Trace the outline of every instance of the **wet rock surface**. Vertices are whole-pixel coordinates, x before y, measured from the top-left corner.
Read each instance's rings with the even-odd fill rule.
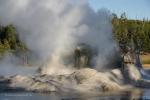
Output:
[[[125,81],[124,75],[122,75],[122,73],[120,69],[115,69],[111,71],[107,72],[99,72],[93,69],[88,68],[84,68],[76,71],[71,74],[65,75],[44,75],[28,76],[24,76],[18,75],[7,77],[0,77],[0,83],[1,91],[16,90],[24,91],[39,92],[71,92],[89,92],[95,93],[113,91],[123,91],[132,87],[134,87],[134,84],[131,83],[130,85],[125,83],[126,79]],[[148,80],[147,83],[143,83],[146,82],[139,79],[141,78],[135,75],[137,77],[132,76],[131,80],[136,80],[134,81],[138,83],[136,84],[141,84],[146,85],[150,83]],[[128,72],[132,71],[132,74],[134,74],[133,70],[129,70]],[[137,74],[137,72],[134,73]]]
[[[5,76],[0,76],[0,92],[9,91],[21,91],[40,92],[68,92],[75,93],[99,93],[113,91],[125,91],[129,89],[138,87],[139,88],[150,88],[150,81],[144,79],[140,69],[135,65],[131,63],[124,63],[123,67],[119,69],[115,69],[108,71],[98,72],[97,70],[88,68],[83,68],[76,70],[75,70],[69,74],[64,74],[60,75],[54,74],[50,75],[44,74],[33,75],[27,76],[19,75],[4,77]]]

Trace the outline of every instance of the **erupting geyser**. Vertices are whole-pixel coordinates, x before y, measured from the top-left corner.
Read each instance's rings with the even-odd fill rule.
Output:
[[[113,59],[113,56],[116,51],[116,45],[112,35],[111,14],[108,10],[102,9],[96,12],[90,7],[87,0],[0,0],[0,22],[4,25],[12,24],[16,27],[19,34],[21,40],[26,44],[29,49],[37,55],[37,60],[42,64],[40,68],[41,75],[23,76],[18,75],[9,77],[1,77],[1,82],[7,84],[2,84],[4,89],[8,90],[13,89],[23,89],[28,91],[49,92],[59,92],[63,91],[68,92],[72,91],[77,92],[89,92],[96,93],[108,91],[120,90],[124,90],[132,87],[126,86],[126,82],[131,83],[131,86],[144,86],[149,87],[149,81],[142,80],[139,70],[132,64],[123,63],[124,67],[123,72],[120,68],[103,72],[99,72]],[[90,67],[94,68],[92,69],[82,67]],[[123,77],[127,74],[127,78]],[[15,71],[15,67],[12,69]],[[5,66],[5,63],[2,64]],[[130,80],[126,80],[128,78]]]
[[[97,48],[98,52],[97,56],[91,60],[95,60],[95,69],[99,70],[111,59],[115,49],[115,43],[113,39],[112,32],[111,18],[111,14],[107,9],[102,9],[96,12],[90,7],[87,0],[75,0],[77,1],[71,0],[30,0],[0,0],[0,22],[4,25],[11,24],[11,23],[15,25],[20,34],[19,35],[22,41],[24,41],[30,50],[34,51],[38,56],[38,60],[43,63],[43,61],[47,63],[49,68],[56,67],[52,69],[60,68],[66,64],[62,61],[64,56],[69,55],[74,52],[74,49],[78,44],[83,43],[88,45],[93,48]],[[71,64],[67,66],[72,66]]]

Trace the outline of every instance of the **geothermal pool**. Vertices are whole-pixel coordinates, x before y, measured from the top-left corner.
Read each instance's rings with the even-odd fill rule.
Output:
[[[8,91],[10,90],[4,91],[0,91],[0,100],[102,100],[100,99],[105,100],[113,100],[111,99],[116,100],[128,100],[139,99],[141,100],[150,99],[149,93],[150,95],[150,90],[148,89],[137,88],[133,88],[133,89],[122,92],[112,92],[114,93],[106,92],[101,92],[101,94],[82,93],[74,93],[74,91],[73,90],[68,93],[57,91],[59,92],[49,92],[45,93],[44,91],[44,93],[30,92],[30,91],[28,92],[18,91],[14,89],[13,91]]]
[[[107,94],[107,95],[105,94],[99,95],[77,94],[76,95],[70,94],[66,94],[50,93],[52,94],[44,93],[36,93],[20,92],[22,93],[14,92],[8,92],[0,93],[0,100],[102,100],[100,99],[105,100],[128,100],[139,99],[141,100],[150,99],[149,92],[150,94],[150,90],[142,89],[144,90],[135,90],[128,92],[112,94]]]

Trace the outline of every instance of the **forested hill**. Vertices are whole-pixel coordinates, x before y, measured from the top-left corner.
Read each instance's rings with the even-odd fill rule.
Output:
[[[114,17],[112,20],[113,28],[113,32],[115,37],[118,42],[120,41],[124,41],[125,43],[130,44],[132,38],[136,46],[140,47],[142,51],[150,53],[150,21],[146,20],[141,20],[143,21],[137,20],[130,20],[125,17],[125,15],[122,15],[119,19],[115,14]],[[10,52],[19,51],[26,51],[27,49],[25,45],[19,39],[19,37],[17,31],[13,25],[4,26],[0,25],[0,54],[2,54],[7,51],[12,51]]]
[[[23,44],[19,39],[19,37],[17,31],[13,25],[4,26],[0,25],[0,54],[2,54],[7,51],[12,52],[19,51],[17,50],[21,51],[25,51],[27,49],[25,45],[24,46],[24,42]]]
[[[115,14],[113,20],[112,19],[113,28],[113,32],[115,37],[118,42],[120,41],[124,41],[125,43],[130,44],[132,39],[133,43],[134,41],[135,46],[141,49],[141,51],[145,52],[149,52],[150,54],[150,21],[148,20],[130,20],[126,18],[125,14],[122,14],[120,18],[118,18]]]

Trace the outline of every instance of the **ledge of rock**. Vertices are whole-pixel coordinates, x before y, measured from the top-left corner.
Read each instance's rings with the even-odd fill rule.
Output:
[[[71,74],[65,75],[47,75],[29,76],[23,76],[19,75],[7,77],[1,77],[0,80],[0,86],[6,88],[3,88],[3,91],[9,89],[7,90],[14,89],[18,89],[26,91],[37,92],[62,92],[60,91],[67,92],[71,91],[78,92],[93,92],[97,93],[98,92],[117,91],[122,91],[130,88],[135,86],[133,84],[129,85],[130,84],[125,84],[125,80],[126,81],[122,72],[120,69],[115,69],[111,71],[107,72],[99,72],[93,69],[88,68],[84,68],[76,71]],[[136,74],[137,77],[133,76],[135,75],[130,75],[134,77],[130,78],[133,80],[137,80],[141,77],[139,76],[137,76],[138,72],[133,73],[131,74]],[[130,69],[126,71],[129,73],[133,70],[129,68]],[[132,67],[131,65],[130,67]],[[2,92],[2,89],[1,90]]]

